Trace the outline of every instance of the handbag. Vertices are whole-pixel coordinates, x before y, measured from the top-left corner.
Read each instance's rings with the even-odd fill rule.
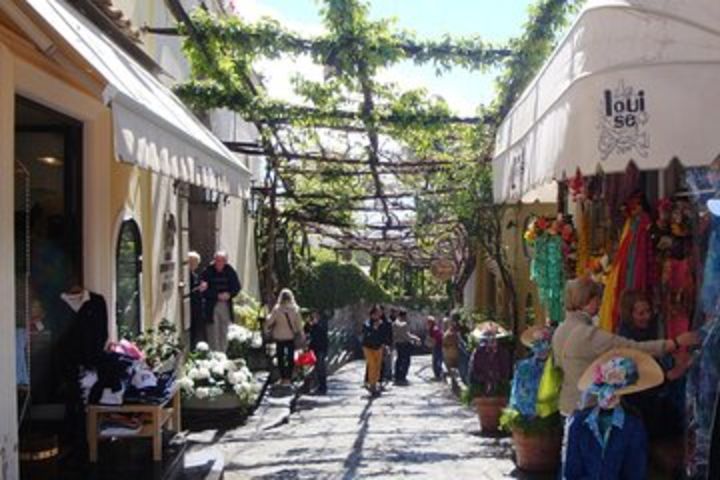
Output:
[[[295,362],[294,360],[295,365],[302,367],[308,367],[313,366],[317,363],[317,358],[315,354],[312,350],[308,350],[303,352],[296,351],[295,356]]]
[[[295,349],[300,350],[305,349],[305,341],[303,336],[301,332],[295,330],[293,323],[289,316],[287,312],[284,312],[288,325],[290,329],[293,334],[293,341]]]

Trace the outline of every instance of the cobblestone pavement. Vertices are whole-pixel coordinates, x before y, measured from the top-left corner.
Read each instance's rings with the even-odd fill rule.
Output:
[[[412,385],[405,387],[392,387],[379,398],[371,399],[360,386],[364,373],[364,362],[351,362],[330,378],[328,397],[305,396],[298,399],[296,412],[272,426],[259,427],[257,419],[246,426],[217,435],[211,440],[225,457],[225,479],[360,479],[365,478],[388,479],[486,479],[519,478],[511,458],[511,446],[508,438],[489,438],[480,436],[478,420],[474,412],[458,403],[445,383],[432,382],[429,357],[414,357],[409,379]]]

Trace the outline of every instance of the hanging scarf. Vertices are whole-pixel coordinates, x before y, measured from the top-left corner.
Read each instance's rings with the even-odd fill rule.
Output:
[[[564,319],[564,290],[565,278],[562,248],[562,239],[555,235],[542,235],[535,240],[535,255],[531,264],[531,279],[537,284],[540,301],[547,310],[550,320],[558,323]]]

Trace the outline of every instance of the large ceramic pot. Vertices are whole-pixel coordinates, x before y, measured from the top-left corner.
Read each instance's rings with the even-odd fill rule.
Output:
[[[517,429],[512,430],[512,436],[515,449],[517,466],[522,470],[529,472],[554,472],[559,468],[560,464],[562,437],[562,430],[558,428],[541,433],[535,433],[529,434]]]
[[[484,433],[498,433],[499,421],[502,411],[507,404],[507,397],[476,397],[474,400],[475,407],[478,415],[481,427],[481,431]]]

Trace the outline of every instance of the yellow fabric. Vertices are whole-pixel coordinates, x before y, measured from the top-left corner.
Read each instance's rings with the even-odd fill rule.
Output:
[[[562,370],[556,367],[553,359],[553,355],[550,355],[545,363],[538,389],[536,408],[537,415],[542,418],[547,417],[557,412],[560,392],[562,385]]]
[[[613,315],[614,307],[618,299],[616,294],[620,264],[614,261],[610,272],[607,277],[604,288],[603,297],[599,313],[600,323],[599,321],[599,328],[613,333]],[[621,245],[623,240],[630,232],[632,222],[626,221],[621,235],[619,245]]]
[[[380,380],[381,368],[383,356],[383,348],[375,349],[363,347],[365,358],[367,363],[368,383],[372,386],[376,385]]]

